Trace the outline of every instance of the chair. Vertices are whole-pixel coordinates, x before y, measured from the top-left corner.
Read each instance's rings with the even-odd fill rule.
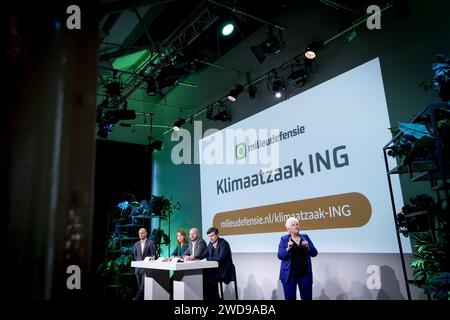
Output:
[[[234,282],[235,296],[236,300],[238,300],[238,294],[237,279],[235,266],[233,263],[232,268],[232,281]],[[223,281],[219,281],[220,293],[221,300],[224,300],[223,287]]]

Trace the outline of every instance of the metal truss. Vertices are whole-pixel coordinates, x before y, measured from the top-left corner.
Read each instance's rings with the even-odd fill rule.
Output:
[[[165,40],[158,46],[159,52],[151,52],[149,57],[147,57],[145,62],[141,64],[142,67],[135,71],[136,76],[130,77],[123,87],[122,93],[120,98],[113,107],[117,108],[124,103],[126,99],[132,95],[145,82],[146,78],[155,77],[164,65],[169,65],[177,58],[184,48],[193,42],[217,20],[218,16],[213,13],[210,8],[205,7],[184,25],[176,30]]]

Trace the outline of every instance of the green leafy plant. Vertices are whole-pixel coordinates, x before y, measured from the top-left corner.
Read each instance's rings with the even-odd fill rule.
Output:
[[[414,160],[421,159],[432,160],[435,153],[435,142],[431,134],[433,131],[429,114],[424,114],[413,123],[401,123],[396,127],[390,129],[393,136],[401,133],[395,140],[392,147],[388,149],[388,154],[393,157],[403,158],[403,165],[410,165]],[[450,60],[445,54],[439,54],[435,56],[435,62],[432,66],[433,74],[433,79],[422,81],[421,86],[424,90],[428,90],[432,89],[438,92],[440,98],[450,105]],[[434,135],[439,135],[443,146],[446,151],[447,156],[450,155],[449,140],[450,142],[450,110],[438,109],[435,114],[437,122],[437,131]]]
[[[106,280],[111,280],[114,284],[118,285],[120,280],[119,278],[120,274],[124,273],[131,272],[131,261],[133,260],[133,256],[130,254],[121,254],[118,258],[105,260],[97,269],[97,274],[104,278],[110,278]]]
[[[446,55],[442,54],[435,55],[435,63],[433,63],[432,68],[434,75],[433,80],[426,80],[421,83],[421,85],[424,90],[428,90],[432,89],[436,91],[441,99],[444,101],[450,101],[450,59]]]
[[[131,271],[130,266],[131,268],[131,261],[133,260],[133,256],[130,254],[122,254],[121,256],[114,260],[114,262],[119,268],[121,272]]]
[[[388,153],[389,156],[394,157],[398,157],[400,158],[407,155],[411,150],[413,145],[416,140],[414,137],[409,136],[405,135],[400,135],[394,142],[393,146],[389,148]],[[391,128],[389,128],[393,137],[400,133],[401,132],[399,128],[395,127]]]
[[[105,260],[97,269],[96,273],[102,277],[103,278],[104,278],[106,283],[112,283],[116,285],[118,285],[120,280],[119,278],[120,272],[120,267],[116,264],[114,259],[108,259],[110,260]]]
[[[402,212],[406,214],[407,214],[420,211],[429,210],[437,210],[438,208],[433,198],[430,196],[426,194],[420,194],[415,197],[409,199],[410,203],[411,204],[407,204],[402,207]]]
[[[400,122],[397,127],[389,128],[393,136],[398,135],[393,144],[388,151],[389,156],[403,158],[402,164],[407,165],[411,163],[415,160],[429,160],[434,151],[435,145],[434,141],[430,134],[429,127],[430,123],[425,122],[411,123],[402,123]]]
[[[414,142],[411,150],[405,157],[403,164],[410,164],[416,160],[430,160],[435,148],[435,144],[434,139],[428,136],[424,136]]]
[[[149,238],[149,239],[154,241],[155,243],[156,244],[169,244],[170,242],[170,238],[166,233],[165,235],[164,231],[158,228],[154,228],[156,229],[153,229]],[[162,240],[164,240],[164,242],[162,243]]]
[[[402,233],[405,237],[409,237],[409,232],[414,232],[423,231],[427,230],[431,228],[429,220],[427,214],[418,215],[414,215],[410,216],[410,214],[422,211],[426,211],[430,213],[435,212],[439,210],[439,206],[435,202],[433,198],[428,195],[424,194],[420,194],[415,197],[409,199],[410,203],[403,206],[401,212],[397,214],[396,218],[397,220],[398,231]]]
[[[120,249],[121,241],[122,240],[124,236],[118,232],[113,232],[110,236],[108,240],[107,248],[110,250],[118,250]]]
[[[133,247],[121,247],[120,250],[121,253],[124,254],[133,254]]]
[[[133,259],[133,251],[132,242],[137,234],[137,228],[146,226],[144,222],[148,223],[151,214],[157,214],[163,219],[167,218],[177,210],[181,208],[180,202],[175,202],[162,196],[153,196],[150,201],[147,200],[137,201],[133,194],[126,193],[120,200],[117,205],[113,207],[109,215],[112,223],[115,227],[114,231],[110,233],[107,242],[107,256],[97,269],[96,274],[103,279],[106,288],[112,289],[115,298],[126,300],[130,300],[135,292],[136,281],[131,266],[131,262]],[[157,255],[159,255],[161,245],[167,245],[171,242],[169,237],[162,229],[157,228],[152,231],[148,238],[154,240],[157,250]]]
[[[442,300],[450,300],[450,272],[439,272],[430,276],[427,284],[424,285],[425,293],[430,295],[433,299]]]
[[[173,198],[169,199],[163,196],[157,196],[153,195],[150,200],[149,205],[149,209],[152,214],[159,216],[163,219],[169,218],[174,212],[181,209],[181,205],[179,201],[175,202],[171,199]],[[157,254],[158,257],[161,252],[161,245],[169,245],[170,241],[170,237],[166,234],[160,228],[156,228],[152,230],[149,239],[153,240],[155,243]]]
[[[428,195],[424,194],[419,194],[418,196],[409,199],[410,203],[403,206],[402,211],[397,216],[397,224],[401,233],[406,237],[408,237],[409,232],[417,232],[424,231],[428,230],[434,226],[430,225],[433,223],[430,219],[428,215],[432,215],[435,212],[439,211],[439,206],[435,202],[433,198]],[[414,215],[412,214],[421,211],[426,211],[425,214]]]
[[[153,229],[149,237],[149,239],[154,241],[156,249],[157,255],[158,256],[160,255],[161,251],[161,245],[169,245],[170,243],[170,238],[166,233],[165,235],[164,231],[159,228],[154,228],[156,229]]]
[[[402,211],[396,215],[397,225],[398,230],[403,236],[408,237],[409,235],[408,229],[406,221],[406,218]]]
[[[157,196],[153,195],[151,198],[150,203],[150,210],[153,214],[163,216],[163,217],[167,217],[171,215],[174,211],[179,210],[180,210],[181,206],[180,202],[178,201],[174,203],[172,199],[168,199],[163,196]]]
[[[410,264],[412,268],[415,280],[420,283],[426,294],[430,295],[432,299],[449,299],[450,278],[449,275],[450,270],[449,257],[449,237],[447,232],[438,232],[436,236],[436,242],[433,238],[431,232],[424,232],[422,233],[417,233],[413,236],[415,243],[414,247],[416,251],[414,255],[416,259]]]

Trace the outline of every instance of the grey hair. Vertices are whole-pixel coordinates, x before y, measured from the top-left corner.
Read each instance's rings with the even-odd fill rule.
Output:
[[[286,229],[289,230],[289,228],[292,224],[296,222],[297,223],[299,223],[298,219],[295,218],[295,217],[291,217],[287,219],[285,223]]]
[[[200,233],[198,229],[199,228],[194,227],[189,230],[191,231],[196,231],[199,235]]]

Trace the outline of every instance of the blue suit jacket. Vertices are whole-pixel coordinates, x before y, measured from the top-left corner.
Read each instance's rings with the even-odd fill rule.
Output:
[[[207,258],[208,261],[218,261],[219,267],[217,271],[217,275],[216,280],[222,281],[228,285],[233,279],[233,264],[231,250],[229,245],[227,241],[223,238],[219,238],[216,249],[214,249],[212,244],[210,243],[200,259]]]
[[[281,237],[278,249],[278,257],[281,261],[280,274],[279,278],[282,283],[287,283],[290,274],[291,260],[291,253],[286,250],[290,237],[290,233]],[[311,261],[311,257],[317,256],[318,252],[314,246],[312,242],[306,234],[300,234],[301,240],[306,240],[309,244],[309,250],[307,251],[308,263],[308,277],[312,284],[313,280]]]

